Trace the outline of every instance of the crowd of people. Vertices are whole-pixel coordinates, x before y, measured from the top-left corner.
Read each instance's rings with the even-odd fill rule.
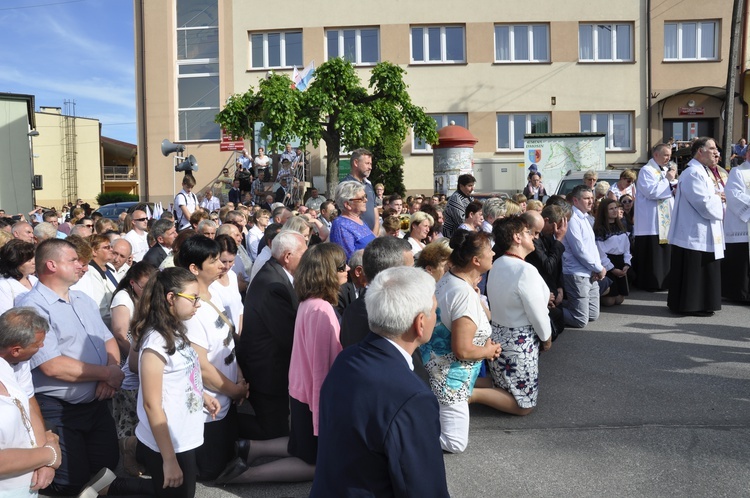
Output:
[[[479,403],[518,417],[531,414],[540,397],[539,361],[566,327],[581,328],[599,317],[600,307],[623,304],[632,284],[648,291],[669,290],[668,305],[673,312],[706,316],[721,308],[721,298],[750,302],[748,239],[750,161],[727,172],[718,167],[719,154],[712,138],[695,140],[692,159],[678,180],[669,145],[654,146],[652,158],[638,173],[628,169],[602,193],[593,171],[566,197],[547,195],[540,172],[531,170],[523,195],[474,200],[475,177],[462,174],[452,196],[387,196],[382,185],[371,185],[372,153],[361,148],[352,154],[351,173],[327,199],[313,188],[305,203],[251,194],[245,204],[193,192],[196,180],[188,173],[171,209],[154,220],[145,203],[114,221],[71,210],[69,222],[43,211],[31,221],[1,219],[0,263],[0,492],[23,494],[154,496],[194,496],[198,480],[233,485],[256,482],[313,481],[312,496],[345,496],[362,489],[370,495],[448,495],[442,452],[462,453],[469,443],[470,404]],[[237,167],[250,170],[250,160],[244,154]],[[121,458],[124,475],[113,474]]]

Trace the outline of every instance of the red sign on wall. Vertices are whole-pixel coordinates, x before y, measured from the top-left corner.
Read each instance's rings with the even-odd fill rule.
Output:
[[[235,140],[222,129],[221,136],[220,151],[240,151],[244,149],[244,140],[240,139],[239,140]]]
[[[679,115],[703,115],[704,113],[704,108],[702,107],[681,107],[678,109]]]

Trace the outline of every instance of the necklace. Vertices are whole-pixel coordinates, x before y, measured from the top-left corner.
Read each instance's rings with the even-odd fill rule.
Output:
[[[474,286],[467,278],[460,276],[452,271],[453,270],[449,270],[449,273],[456,278],[460,279],[464,281],[468,284],[473,288]]]
[[[519,259],[523,261],[524,261],[524,258],[520,257],[520,256],[510,252],[505,252],[504,255],[505,255]]]

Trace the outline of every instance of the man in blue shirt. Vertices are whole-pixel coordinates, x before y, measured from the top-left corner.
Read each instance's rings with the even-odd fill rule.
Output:
[[[594,197],[592,189],[585,185],[578,185],[572,190],[573,214],[568,224],[568,230],[563,239],[564,250],[563,255],[563,284],[567,298],[567,302],[563,308],[565,323],[569,327],[584,328],[588,322],[598,319],[600,306],[598,281],[603,280],[607,270],[602,266],[592,227],[587,218],[593,207]]]
[[[32,290],[16,300],[16,306],[29,306],[49,322],[50,328],[42,347],[30,360],[36,395],[42,414],[48,426],[56,429],[64,458],[49,489],[53,494],[71,495],[78,494],[92,475],[105,467],[113,469],[118,465],[119,453],[115,424],[106,401],[120,388],[124,375],[120,367],[120,353],[116,341],[101,319],[97,304],[82,292],[73,291],[69,288],[78,281],[81,267],[74,245],[64,239],[49,239],[38,245],[35,259],[39,281]],[[148,486],[139,490],[138,479],[119,479],[111,484],[110,494],[148,494]]]

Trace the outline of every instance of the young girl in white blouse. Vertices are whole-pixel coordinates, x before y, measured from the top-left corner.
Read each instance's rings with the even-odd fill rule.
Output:
[[[621,304],[629,293],[627,274],[631,264],[630,243],[629,236],[624,227],[620,218],[620,206],[617,200],[610,199],[603,199],[598,209],[594,227],[595,238],[601,259],[602,266],[608,271],[606,277],[603,281],[601,303],[604,307]]]
[[[195,495],[197,469],[196,451],[203,443],[204,407],[214,415],[220,410],[219,402],[204,392],[198,356],[186,336],[185,321],[193,316],[200,305],[199,289],[196,277],[183,268],[168,268],[149,281],[138,304],[133,331],[135,349],[139,354],[139,370],[141,382],[138,396],[137,457],[151,476],[156,496],[191,497]]]

